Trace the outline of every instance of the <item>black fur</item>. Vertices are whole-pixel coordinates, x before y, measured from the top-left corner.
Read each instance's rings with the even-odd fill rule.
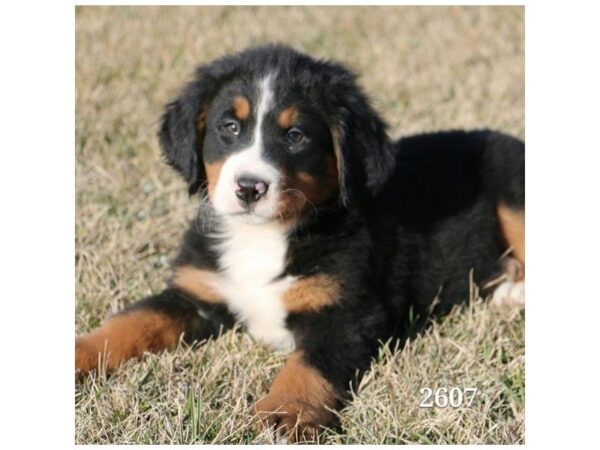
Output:
[[[150,310],[164,314],[182,326],[183,330],[183,340],[188,343],[203,342],[210,338],[217,337],[223,332],[233,327],[236,320],[224,305],[208,303],[192,297],[178,289],[168,288],[158,294],[150,296],[133,304],[130,308],[126,309],[123,313],[139,310]]]
[[[206,179],[202,165],[203,141],[197,125],[199,115],[211,107],[211,103],[221,87],[232,82],[248,84],[276,69],[282,85],[289,89],[277,91],[277,98],[306,99],[311,104],[319,107],[315,114],[322,116],[328,126],[336,129],[339,133],[344,172],[341,181],[341,200],[347,205],[362,203],[368,193],[375,194],[394,167],[394,149],[387,137],[385,123],[371,107],[365,95],[356,83],[356,77],[351,71],[337,63],[318,61],[284,46],[268,46],[249,50],[223,58],[197,69],[195,80],[186,86],[178,99],[167,105],[159,135],[161,146],[168,161],[184,178],[190,186],[190,194],[194,194]]]
[[[201,162],[217,160],[223,145],[219,140],[204,143],[197,126],[200,113],[208,113],[206,126],[212,126],[210,109],[220,107],[223,86],[248,86],[274,68],[278,71],[277,102],[291,96],[311,111],[315,127],[320,123],[338,131],[342,170],[338,194],[310,210],[296,225],[289,238],[288,264],[280,277],[326,274],[335,278],[343,288],[339,304],[314,313],[290,313],[286,322],[308,363],[317,368],[330,383],[344,393],[357,372],[367,369],[381,342],[393,338],[404,338],[416,329],[411,317],[417,317],[417,328],[423,326],[432,315],[443,314],[454,305],[468,300],[470,275],[479,283],[495,273],[506,246],[501,237],[495,208],[502,203],[516,210],[524,210],[524,144],[520,140],[494,131],[453,131],[409,136],[392,143],[387,136],[385,123],[373,110],[355,81],[355,76],[340,64],[318,61],[282,46],[267,46],[226,57],[198,69],[195,80],[186,87],[179,98],[167,106],[159,138],[168,161],[187,181],[193,194],[207,179]],[[219,271],[218,258],[209,229],[194,224],[186,234],[174,266],[189,265]],[[172,315],[193,314],[194,299],[172,289],[136,307],[153,307]],[[210,311],[201,303],[204,313],[211,314],[210,326],[197,326],[197,315],[187,328],[188,340],[213,335],[220,325],[231,327],[231,316],[219,308]],[[323,133],[319,142],[323,152],[333,152],[334,142]],[[280,164],[301,165],[308,161],[288,156]],[[204,204],[200,220],[205,220],[208,206]]]

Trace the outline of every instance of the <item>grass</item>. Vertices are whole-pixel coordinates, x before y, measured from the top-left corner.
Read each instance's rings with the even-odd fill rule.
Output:
[[[81,334],[99,325],[107,315],[162,287],[179,239],[195,209],[196,198],[188,198],[184,184],[161,160],[155,133],[163,105],[171,99],[199,63],[246,46],[276,41],[289,43],[316,56],[342,60],[362,75],[361,82],[390,124],[393,136],[437,129],[491,127],[524,137],[524,28],[522,7],[78,7],[76,11],[76,331]],[[342,429],[324,434],[326,443],[524,443],[524,312],[496,311],[477,300],[470,306],[457,310],[399,352],[385,347],[358,389],[355,400],[341,413]],[[148,356],[140,363],[130,362],[110,377],[92,377],[76,387],[76,443],[251,443],[270,442],[268,434],[257,435],[249,414],[252,402],[264,395],[284,359],[239,333],[228,333],[200,348],[179,347],[177,351]],[[471,408],[420,409],[421,387],[476,387],[480,390]]]

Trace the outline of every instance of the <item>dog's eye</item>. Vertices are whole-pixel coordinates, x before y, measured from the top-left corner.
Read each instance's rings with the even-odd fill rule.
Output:
[[[304,138],[304,134],[297,128],[291,128],[287,133],[286,138],[290,144],[297,144],[303,140]]]
[[[240,131],[240,125],[237,121],[233,120],[228,120],[223,126],[222,128],[228,133],[235,136],[239,135]]]

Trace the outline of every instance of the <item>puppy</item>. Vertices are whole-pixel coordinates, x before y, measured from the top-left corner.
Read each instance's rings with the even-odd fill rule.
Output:
[[[387,136],[385,124],[356,83],[356,76],[339,64],[314,59],[284,46],[268,46],[244,51],[198,67],[195,78],[165,110],[158,138],[168,163],[186,180],[190,194],[202,191],[197,219],[184,236],[165,291],[141,300],[106,321],[100,329],[76,339],[76,373],[80,375],[96,370],[100,355],[111,371],[125,360],[176,346],[181,336],[188,342],[202,342],[239,323],[256,340],[291,355],[266,396],[253,407],[258,418],[292,440],[314,439],[321,427],[335,423],[335,411],[348,397],[348,389],[368,367],[382,341],[407,338],[409,313],[421,328],[433,316],[448,312],[452,306],[468,299],[470,273],[476,283],[497,287],[488,280],[500,280],[504,297],[496,301],[510,300],[510,287],[524,278],[524,144],[517,139],[494,131],[452,131],[406,137],[394,142]]]

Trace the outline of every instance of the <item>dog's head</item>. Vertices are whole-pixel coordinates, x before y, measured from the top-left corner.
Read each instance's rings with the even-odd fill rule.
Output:
[[[283,46],[268,46],[248,50],[199,67],[194,81],[187,85],[177,100],[167,105],[159,135],[162,147],[168,161],[186,180],[191,194],[203,188],[215,210],[222,215],[238,216],[244,221],[255,223],[298,218],[310,207],[338,199],[346,206],[358,204],[378,190],[386,179],[394,164],[393,149],[387,137],[385,124],[373,110],[355,80],[355,76],[341,65],[316,60]]]

